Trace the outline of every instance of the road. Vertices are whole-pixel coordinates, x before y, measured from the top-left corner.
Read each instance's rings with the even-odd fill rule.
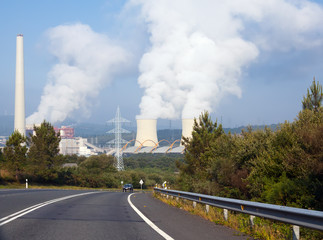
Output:
[[[50,190],[0,190],[0,240],[34,239],[32,240],[66,239],[70,240],[79,239],[150,239],[213,239],[234,239],[238,240],[252,239],[226,227],[216,225],[201,218],[190,214],[182,210],[169,206],[154,198],[148,193],[137,193],[133,194],[118,192],[96,191]]]

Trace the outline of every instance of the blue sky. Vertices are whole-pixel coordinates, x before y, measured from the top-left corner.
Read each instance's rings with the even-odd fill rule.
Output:
[[[42,1],[38,0],[28,1],[16,1],[2,0],[0,8],[1,35],[0,42],[0,115],[13,115],[14,111],[15,51],[16,34],[20,33],[24,34],[25,86],[26,108],[26,117],[37,111],[45,87],[48,83],[48,74],[59,61],[53,50],[48,49],[49,42],[48,31],[59,26],[79,24],[89,26],[93,32],[109,38],[113,46],[117,45],[126,52],[125,59],[119,61],[118,72],[108,77],[111,79],[100,85],[96,96],[89,98],[89,105],[84,113],[82,107],[71,112],[67,117],[77,121],[103,123],[114,116],[119,104],[122,115],[130,120],[135,122],[135,117],[145,111],[139,108],[143,96],[149,96],[149,87],[137,82],[140,75],[145,75],[145,64],[139,69],[142,57],[147,52],[153,54],[156,47],[154,40],[154,29],[158,29],[162,17],[149,14],[157,9],[162,9],[163,6],[146,6],[146,13],[140,13],[140,9],[146,4],[140,3],[136,6],[125,8],[127,1],[120,0],[72,1]],[[245,21],[243,30],[239,30],[239,36],[246,41],[254,43],[258,50],[243,63],[239,65],[240,73],[236,80],[239,91],[219,92],[215,95],[222,95],[216,101],[210,100],[203,108],[211,108],[213,119],[221,119],[224,127],[234,127],[250,124],[270,124],[293,120],[301,109],[301,101],[314,76],[322,83],[323,75],[323,47],[321,43],[312,46],[310,41],[306,47],[298,47],[297,43],[289,42],[283,32],[278,31],[271,35],[272,25],[267,24],[264,28],[261,22],[253,27],[251,22]],[[262,37],[273,38],[268,40],[285,46],[281,49],[273,44],[269,49],[254,39],[258,39],[258,27]],[[314,28],[309,32],[307,37],[313,36],[319,43],[323,38],[323,31],[321,26],[310,26]],[[168,118],[181,118],[181,108]],[[322,1],[316,1],[316,8],[323,9]],[[159,121],[167,124],[169,120]],[[173,10],[176,14],[176,5]],[[203,31],[197,28],[198,32]]]

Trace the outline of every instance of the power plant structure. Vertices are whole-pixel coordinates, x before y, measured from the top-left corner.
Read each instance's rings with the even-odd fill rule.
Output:
[[[181,139],[178,139],[172,142],[162,139],[158,141],[157,132],[157,119],[137,119],[137,133],[136,138],[130,141],[122,148],[122,152],[131,154],[138,153],[183,153],[185,147],[181,143]],[[182,136],[190,138],[192,135],[193,127],[194,123],[194,119],[182,119]],[[169,146],[160,146],[160,143],[164,141],[167,142]],[[128,146],[131,142],[135,142],[134,146]]]
[[[157,119],[137,119],[137,132],[135,146],[139,146],[141,145],[147,147],[145,146],[151,147],[156,145],[157,143],[158,145],[157,130]]]
[[[192,136],[192,134],[194,123],[194,119],[182,119],[182,137],[189,138],[193,137]],[[182,143],[181,144],[182,146]]]
[[[117,160],[116,166],[119,171],[124,169],[122,153],[183,153],[184,147],[181,143],[181,139],[178,139],[172,142],[172,143],[164,139],[158,141],[157,130],[157,119],[137,119],[137,131],[136,138],[128,142],[121,138],[121,134],[129,131],[121,128],[121,124],[129,121],[121,117],[119,106],[117,109],[116,117],[108,122],[110,123],[114,123],[115,128],[108,133],[115,133],[114,146],[115,144],[114,154]],[[16,43],[16,67],[15,90],[15,106],[14,129],[18,131],[26,137],[25,103],[24,82],[24,67],[23,34],[17,34]],[[194,119],[182,119],[182,137],[191,137],[194,123]],[[63,129],[62,139],[69,141],[74,138],[74,131],[67,131],[70,129]],[[90,147],[94,149],[97,147],[86,142],[83,144],[86,148]],[[169,143],[169,145],[160,147],[160,143],[164,141]],[[128,148],[128,144],[134,141],[134,146]],[[30,125],[30,131],[32,131],[34,125]],[[102,152],[102,149],[97,148],[97,150]],[[180,146],[175,146],[176,142]]]
[[[20,132],[23,136],[26,136],[25,115],[25,104],[24,83],[24,64],[23,43],[23,37],[22,33],[17,35],[16,44],[16,69],[15,90],[15,107],[14,126],[14,130],[16,130]]]

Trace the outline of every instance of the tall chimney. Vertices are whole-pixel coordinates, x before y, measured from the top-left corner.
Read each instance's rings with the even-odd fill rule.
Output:
[[[14,129],[19,131],[21,134],[25,136],[25,107],[24,86],[24,69],[23,48],[23,37],[22,33],[17,35],[16,46],[16,70],[15,91],[15,112],[14,125]]]
[[[194,119],[182,119],[182,137],[190,138],[192,137],[192,133],[194,124]],[[181,144],[182,146],[182,143]]]
[[[157,131],[157,120],[155,119],[137,119],[137,130],[136,141],[135,146],[140,146],[140,144],[143,144],[143,146],[156,146],[154,145],[158,144]]]

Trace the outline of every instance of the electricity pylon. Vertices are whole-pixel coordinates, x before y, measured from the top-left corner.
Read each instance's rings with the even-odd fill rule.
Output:
[[[121,138],[122,133],[130,133],[129,131],[124,129],[121,127],[122,123],[130,122],[130,121],[126,119],[121,117],[119,106],[118,105],[115,118],[108,121],[106,122],[109,124],[114,124],[115,128],[107,132],[108,133],[114,133],[115,135],[115,139],[109,142],[114,143],[115,149],[116,167],[118,171],[120,171],[124,170],[124,166],[122,153],[121,148],[122,150],[122,145],[127,143],[128,142]]]

